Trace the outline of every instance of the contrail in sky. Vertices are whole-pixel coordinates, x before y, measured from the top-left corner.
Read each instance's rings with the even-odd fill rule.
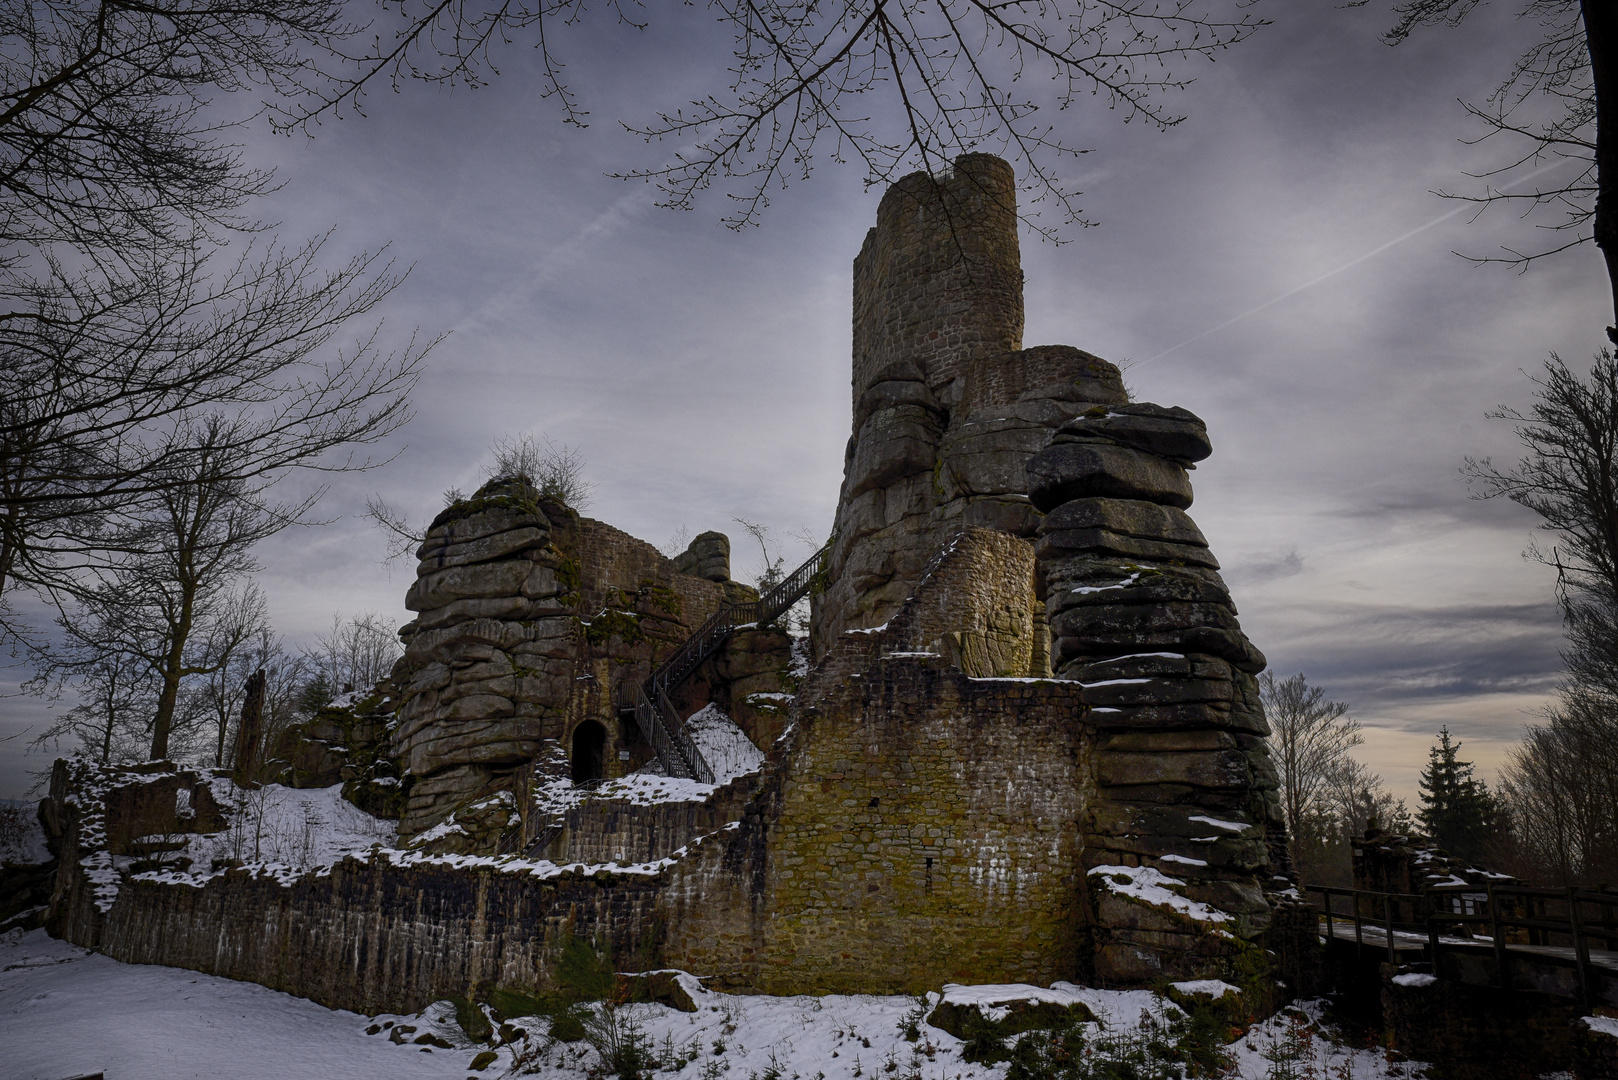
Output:
[[[1133,368],[1160,358],[1228,327],[1380,254],[1392,247],[1472,208],[1473,204],[1464,203],[1456,208],[1402,234],[1343,264],[1175,345],[1149,358],[1126,366]],[[1541,168],[1505,186],[1504,190],[1524,184],[1572,159],[1565,159]]]

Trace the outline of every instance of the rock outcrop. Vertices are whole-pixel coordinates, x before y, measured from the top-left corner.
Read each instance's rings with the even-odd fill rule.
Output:
[[[1231,943],[1252,938],[1269,925],[1271,904],[1264,895],[1285,859],[1277,776],[1265,743],[1268,729],[1254,678],[1266,661],[1240,630],[1235,608],[1204,537],[1185,511],[1193,501],[1188,470],[1212,452],[1204,424],[1185,409],[1141,403],[1098,406],[1058,428],[1051,445],[1027,461],[1029,501],[1044,514],[1036,547],[1051,635],[1052,664],[1060,677],[1080,682],[1096,736],[1096,800],[1084,846],[1089,867],[1143,867],[1174,879],[1183,898],[1228,917]],[[1096,971],[1106,980],[1129,981],[1181,974],[1219,941],[1183,919],[1122,920],[1100,911]],[[1103,895],[1100,907],[1119,902]]]
[[[540,496],[523,478],[494,481],[439,514],[419,551],[418,575],[405,602],[419,617],[400,631],[407,649],[390,677],[400,701],[391,747],[409,785],[399,832],[406,840],[421,837],[435,851],[486,854],[524,844],[550,826],[534,812],[533,790],[554,782],[615,777],[647,765],[655,755],[630,716],[637,686],[722,604],[757,599],[753,589],[729,579],[729,540],[718,532],[702,533],[678,559],[667,559],[651,545]],[[682,716],[720,699],[756,739],[774,739],[785,723],[769,694],[785,695],[791,642],[774,630],[739,633],[704,671],[699,699],[683,700]],[[323,778],[341,769],[330,752],[315,762],[317,746],[309,742],[303,750]]]
[[[444,819],[455,808],[509,786],[512,770],[539,757],[546,736],[558,737],[572,689],[578,569],[551,541],[551,524],[539,504],[538,493],[522,479],[491,482],[469,499],[456,502],[436,517],[419,551],[418,577],[406,596],[406,606],[419,615],[400,632],[407,648],[393,676],[402,698],[394,739],[395,754],[414,781],[401,824],[401,834],[416,834]]]

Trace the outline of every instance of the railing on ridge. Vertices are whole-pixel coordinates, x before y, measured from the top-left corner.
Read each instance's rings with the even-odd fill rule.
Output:
[[[768,625],[808,594],[823,573],[830,549],[829,542],[786,578],[765,592],[757,602],[723,605],[639,686],[634,714],[642,732],[654,748],[666,774],[712,784],[715,776],[681,723],[680,717],[668,699],[668,693],[686,680],[737,629],[752,625]]]
[[[1464,931],[1471,940],[1492,946],[1498,987],[1510,987],[1507,967],[1513,945],[1549,946],[1555,938],[1566,938],[1577,970],[1579,997],[1586,1008],[1594,1001],[1595,976],[1590,956],[1591,938],[1602,942],[1609,951],[1618,945],[1618,887],[1603,885],[1585,887],[1554,888],[1492,883],[1430,886],[1419,895],[1307,885],[1305,891],[1320,894],[1327,939],[1334,937],[1334,921],[1352,922],[1356,946],[1365,946],[1364,930],[1369,927],[1381,932],[1389,963],[1396,961],[1398,933],[1409,934],[1402,948],[1421,947],[1436,974],[1440,950],[1468,943],[1443,938]],[[1526,930],[1527,942],[1508,942],[1507,931]],[[1333,898],[1348,898],[1352,910],[1344,912],[1333,909]],[[1472,936],[1471,926],[1487,927],[1487,936],[1481,940]]]

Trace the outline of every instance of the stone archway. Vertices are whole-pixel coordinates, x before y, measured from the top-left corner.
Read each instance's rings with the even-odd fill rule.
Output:
[[[607,737],[607,731],[601,724],[593,720],[585,720],[578,724],[573,732],[571,757],[572,779],[575,784],[602,779]]]

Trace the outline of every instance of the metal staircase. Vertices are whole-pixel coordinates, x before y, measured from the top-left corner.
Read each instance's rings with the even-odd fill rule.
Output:
[[[723,605],[639,686],[634,714],[641,731],[654,748],[666,775],[713,783],[714,774],[683,727],[682,719],[669,701],[668,693],[686,680],[734,631],[744,627],[769,625],[810,592],[825,570],[830,550],[829,542],[787,577],[764,593],[757,602]]]

